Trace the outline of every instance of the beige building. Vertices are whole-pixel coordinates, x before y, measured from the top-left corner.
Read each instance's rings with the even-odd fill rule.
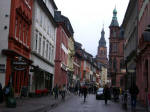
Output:
[[[101,74],[100,84],[103,88],[104,86],[104,85],[108,83],[107,76],[107,68],[106,67],[102,65],[101,68],[101,72],[100,76]]]
[[[74,38],[72,37],[70,38],[68,38],[68,56],[67,65],[68,69],[67,67],[68,73],[68,84],[71,85],[73,84],[73,78],[75,81],[76,78],[73,73],[74,73],[73,65],[74,59],[75,50],[74,47]]]

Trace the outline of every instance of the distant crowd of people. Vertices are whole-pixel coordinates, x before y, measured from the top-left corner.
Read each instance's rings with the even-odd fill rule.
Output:
[[[123,96],[122,101],[123,99],[123,105],[126,110],[127,108],[128,95],[130,95],[131,105],[132,110],[135,111],[137,99],[137,96],[139,92],[139,90],[136,84],[134,82],[128,90],[122,90],[121,88],[115,87],[108,87],[108,85],[105,85],[105,86],[103,90],[104,97],[105,103],[106,105],[107,103],[107,101],[112,98],[115,102],[119,101],[119,96],[121,95]]]

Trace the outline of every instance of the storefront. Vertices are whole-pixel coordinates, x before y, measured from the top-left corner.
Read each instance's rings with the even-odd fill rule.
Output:
[[[8,83],[12,84],[13,88],[14,88],[14,92],[16,96],[20,95],[22,87],[27,87],[28,89],[29,77],[29,66],[31,65],[32,61],[20,55],[14,51],[12,50],[3,50],[2,53],[7,56],[7,60],[6,73],[6,78],[5,85],[9,84]]]

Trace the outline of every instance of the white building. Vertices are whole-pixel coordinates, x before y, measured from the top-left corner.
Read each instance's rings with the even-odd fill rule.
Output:
[[[2,50],[4,49],[8,49],[8,44],[9,30],[10,14],[10,8],[11,4],[10,0],[1,0],[0,3],[1,10],[0,11],[0,33],[1,31],[0,38],[0,82],[4,88],[6,76],[6,70],[7,56],[3,54],[2,55]]]
[[[54,61],[55,53],[56,35],[56,24],[54,20],[54,11],[58,9],[57,8],[53,0],[34,0],[33,7],[33,11],[32,30],[32,36],[31,47],[32,45],[31,59],[33,62],[33,67],[31,68],[32,70],[30,73],[30,92],[34,92],[37,88],[37,90],[42,90],[46,88],[49,89],[51,89],[53,84],[54,72]]]

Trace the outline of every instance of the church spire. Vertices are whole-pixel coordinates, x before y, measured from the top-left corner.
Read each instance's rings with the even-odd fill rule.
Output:
[[[99,42],[99,47],[106,47],[106,43],[105,39],[104,35],[105,37],[104,25],[103,28],[101,32],[101,38]]]
[[[117,18],[117,14],[116,5],[115,8],[113,11],[113,16],[112,21],[110,27],[113,26],[119,26]]]

